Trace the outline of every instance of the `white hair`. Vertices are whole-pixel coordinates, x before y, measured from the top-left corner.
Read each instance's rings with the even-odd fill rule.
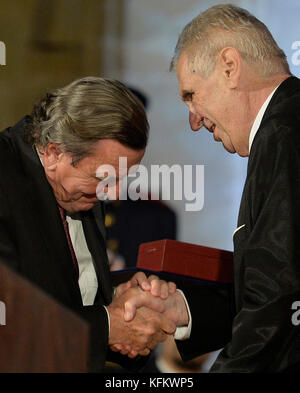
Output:
[[[259,74],[264,77],[284,72],[290,73],[285,53],[280,49],[266,26],[246,10],[229,4],[224,4],[212,7],[200,14],[187,24],[180,35],[177,43],[174,56],[171,63],[170,70],[174,70],[177,66],[178,60],[182,52],[185,50],[189,57],[189,64],[192,71],[201,73],[203,77],[207,77],[211,74],[215,67],[218,55],[223,48],[232,47],[236,49],[244,60],[251,66],[256,69]]]

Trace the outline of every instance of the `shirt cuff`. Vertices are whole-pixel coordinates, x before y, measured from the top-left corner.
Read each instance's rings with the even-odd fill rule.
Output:
[[[177,340],[186,340],[190,338],[192,325],[192,319],[188,303],[184,294],[181,290],[177,289],[181,294],[185,302],[188,312],[189,318],[189,322],[187,326],[177,327],[177,328],[174,334],[174,339]]]

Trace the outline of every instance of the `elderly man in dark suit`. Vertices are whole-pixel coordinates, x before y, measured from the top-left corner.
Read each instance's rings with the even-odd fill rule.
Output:
[[[212,133],[215,140],[221,142],[227,151],[249,158],[247,176],[241,203],[237,228],[234,233],[234,280],[232,288],[228,292],[214,289],[198,288],[185,292],[191,315],[191,330],[185,336],[186,340],[177,343],[184,359],[189,359],[200,354],[224,347],[212,368],[212,372],[291,372],[300,370],[300,330],[292,316],[300,296],[300,249],[298,245],[300,231],[300,80],[291,75],[285,54],[277,45],[267,27],[247,11],[231,5],[220,5],[211,8],[196,17],[184,29],[179,38],[171,68],[177,71],[180,94],[189,109],[189,119],[192,130],[197,131],[203,126]],[[176,303],[170,296],[165,313],[176,310]],[[139,302],[131,299],[128,305],[131,316]],[[187,314],[181,313],[181,317],[186,323],[189,319]],[[176,323],[179,313],[173,312],[172,318]]]
[[[89,322],[91,329],[91,350],[90,371],[101,371],[106,359],[120,361],[126,367],[130,367],[130,360],[109,350],[109,346],[120,343],[135,348],[135,355],[145,355],[169,334],[175,332],[175,324],[156,312],[143,308],[137,318],[131,323],[125,323],[122,316],[124,302],[139,291],[138,285],[147,291],[147,295],[167,297],[176,287],[139,274],[127,284],[117,289],[117,293],[113,298],[105,241],[103,202],[99,202],[96,192],[99,181],[97,169],[103,164],[112,166],[118,174],[119,157],[126,157],[128,168],[139,163],[144,154],[148,135],[148,124],[143,106],[128,89],[118,81],[100,78],[86,77],[47,94],[35,108],[31,116],[26,116],[16,125],[7,129],[0,134],[0,259],[44,290],[62,304],[76,312]],[[140,361],[137,357],[131,367],[137,367]],[[118,176],[114,181],[116,187],[120,180]]]

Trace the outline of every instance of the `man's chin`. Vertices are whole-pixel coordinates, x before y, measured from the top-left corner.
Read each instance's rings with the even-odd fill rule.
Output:
[[[92,209],[95,205],[94,201],[93,203],[89,202],[81,202],[83,203],[79,203],[77,204],[75,203],[72,207],[74,210],[74,212],[85,211]]]
[[[226,152],[229,152],[230,154],[234,154],[237,152],[233,149],[224,148],[228,151]]]
[[[228,152],[232,154],[235,154],[236,152],[235,148],[231,145],[230,146],[226,145],[222,142],[224,149]]]
[[[87,211],[93,208],[95,204],[94,202],[71,202],[67,203],[64,203],[62,207],[69,213],[77,213],[81,211]]]

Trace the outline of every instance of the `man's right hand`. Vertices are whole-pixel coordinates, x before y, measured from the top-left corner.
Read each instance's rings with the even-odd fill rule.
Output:
[[[176,328],[176,324],[161,313],[164,309],[163,302],[155,306],[155,311],[143,305],[140,300],[138,303],[138,308],[135,313],[135,319],[128,321],[124,321],[124,304],[132,299],[140,299],[138,295],[142,296],[144,304],[150,303],[153,297],[150,293],[142,291],[139,287],[135,287],[129,289],[119,297],[115,299],[107,308],[110,318],[110,326],[109,345],[117,350],[118,347],[122,348],[121,352],[127,353],[129,347],[134,355],[132,357],[139,355],[145,356],[161,342],[165,340],[168,334],[174,334]]]

